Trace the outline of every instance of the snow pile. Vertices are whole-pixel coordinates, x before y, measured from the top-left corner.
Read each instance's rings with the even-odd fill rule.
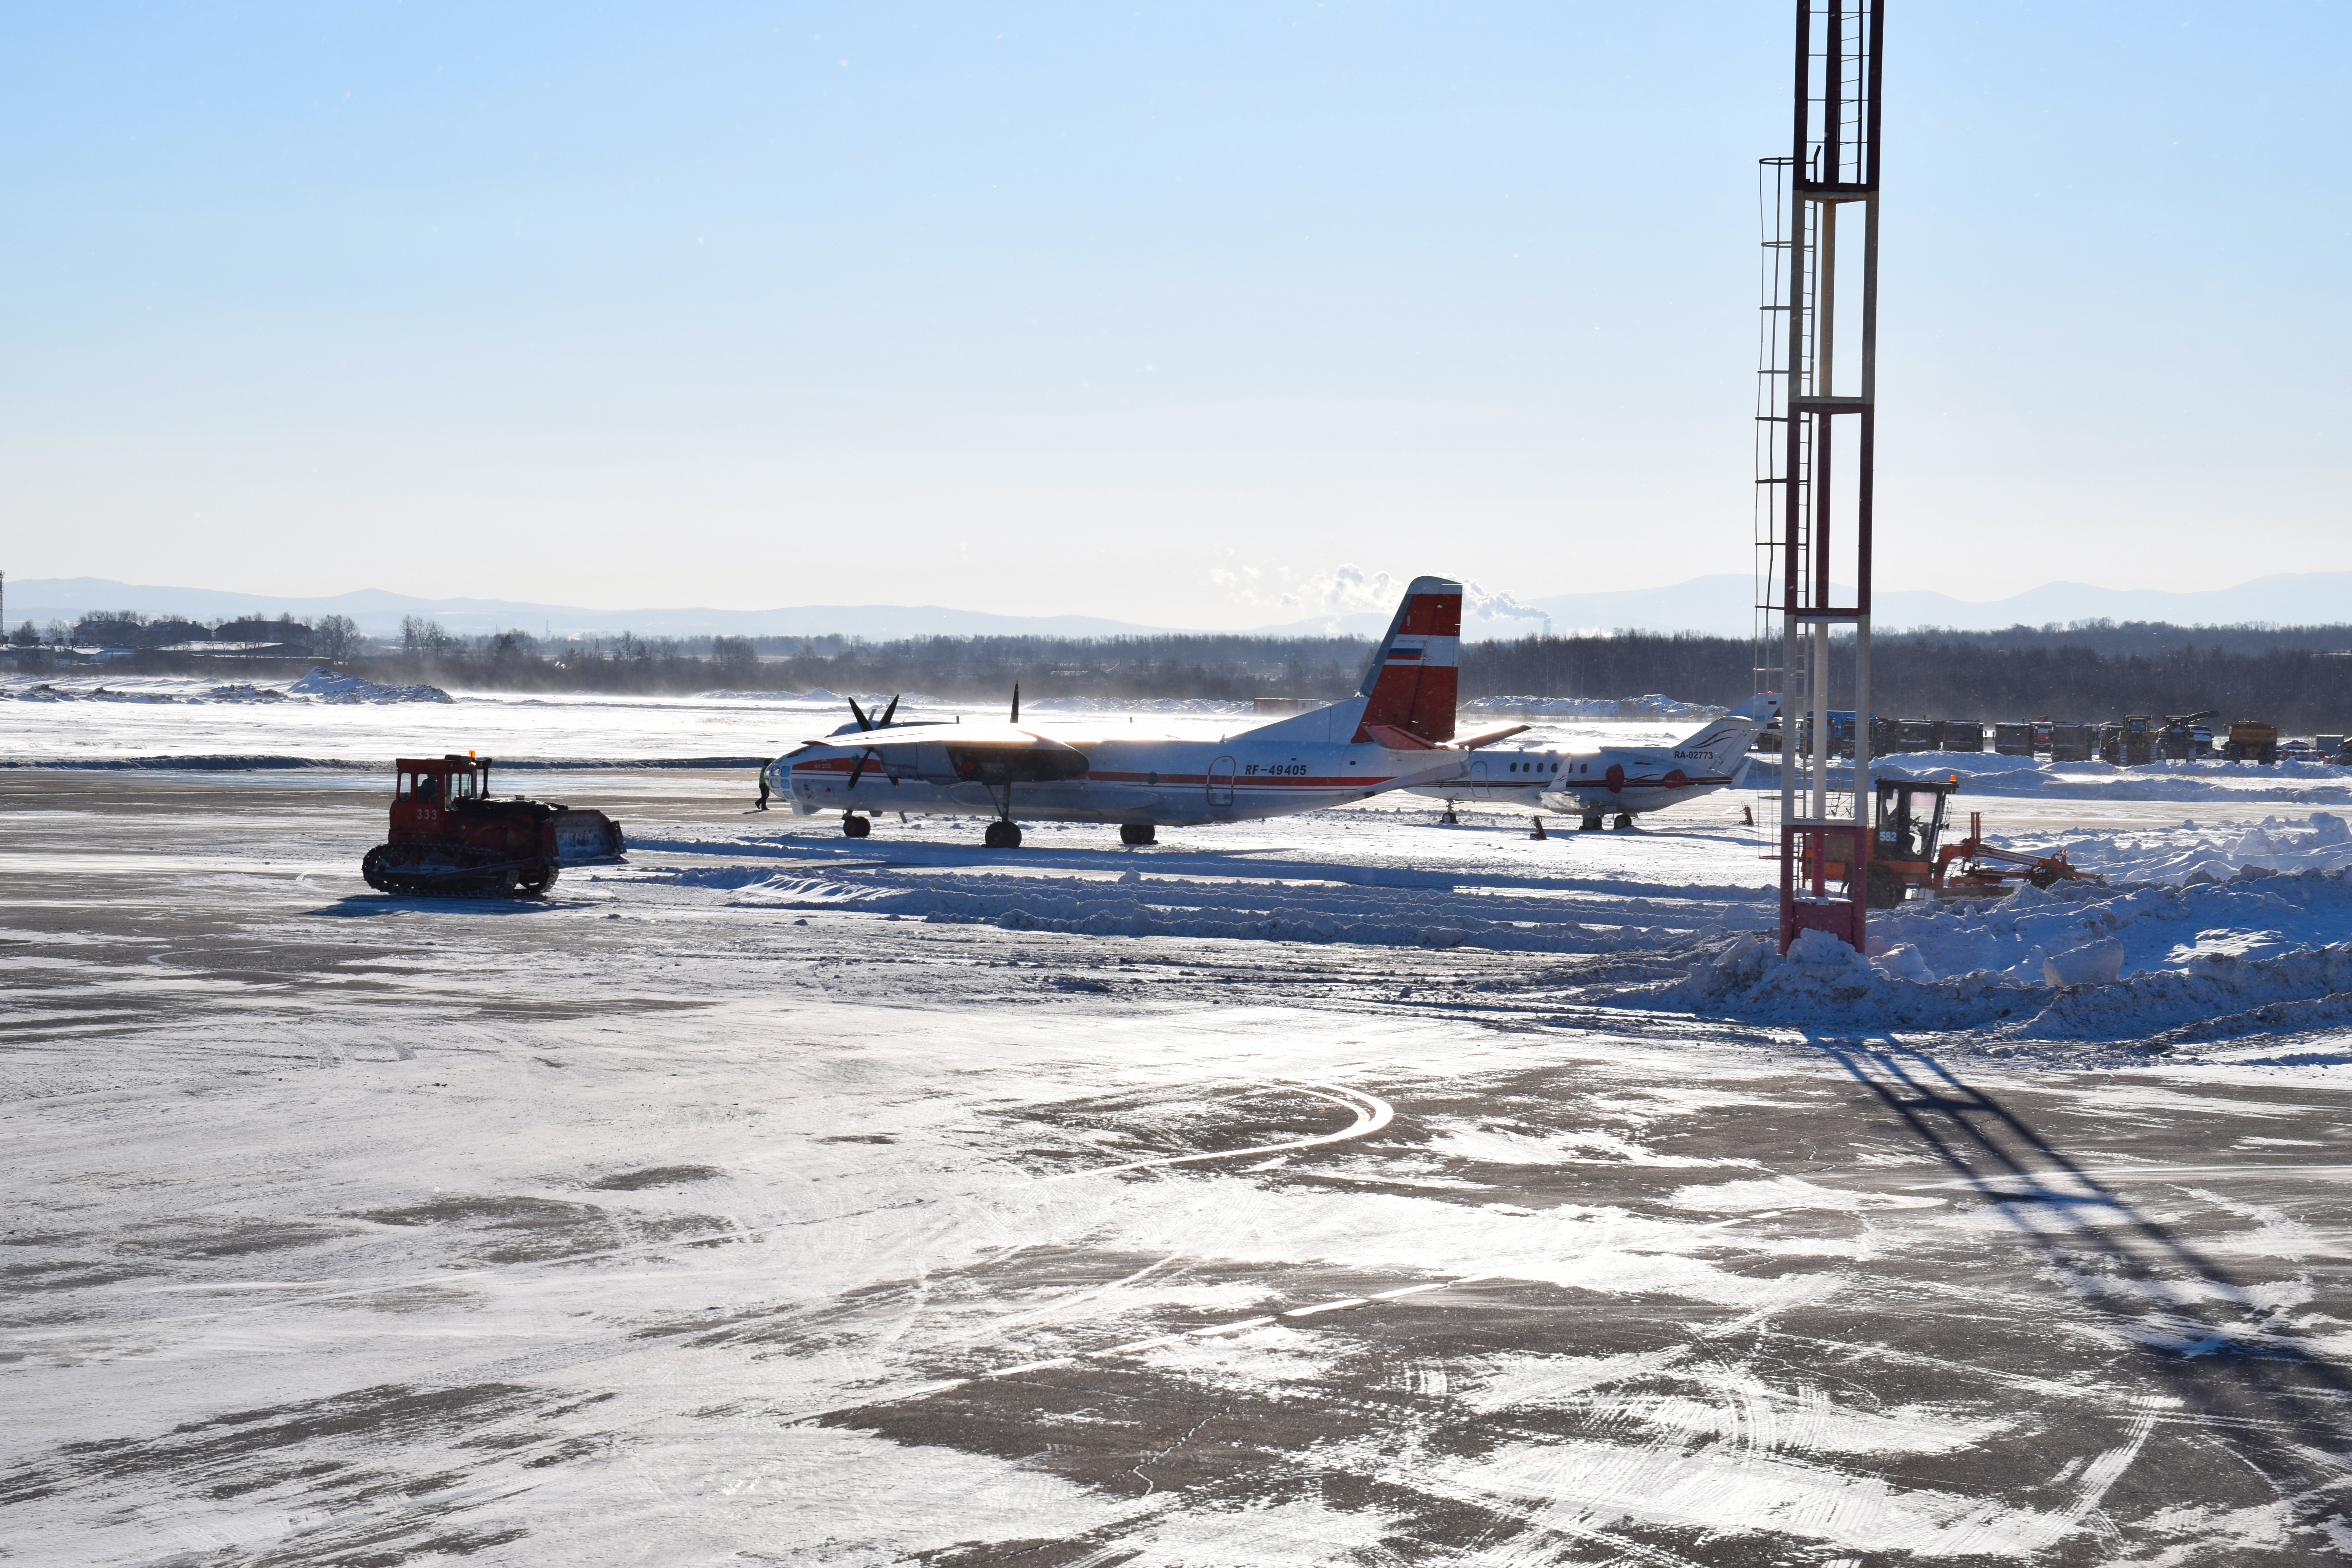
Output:
[[[274,688],[255,686],[248,682],[212,688],[201,696],[189,699],[191,702],[248,702],[273,703],[293,700],[286,691]]]
[[[171,703],[177,700],[168,693],[150,690],[119,690],[101,685],[89,690],[78,691],[62,689],[49,683],[43,683],[14,694],[18,700],[49,702],[89,701],[142,703]]]
[[[1992,840],[2002,847],[2042,854],[2062,849],[2075,867],[2115,882],[2154,882],[2176,886],[2231,879],[2249,867],[2277,873],[2352,868],[2352,828],[2338,815],[2313,812],[2301,830],[2272,815],[2254,826],[2200,831],[2195,818],[2184,818],[2176,829],[2144,829],[2136,835],[2094,832],[2017,843]]]
[[[785,690],[740,690],[719,689],[698,694],[698,700],[808,704],[845,709],[849,699],[823,688],[815,688],[803,693]],[[858,701],[870,710],[883,708],[895,698],[903,709],[942,706],[941,700],[921,693],[866,694],[856,694]]]
[[[1957,776],[1963,795],[2134,802],[2259,800],[2321,805],[2352,804],[2352,781],[2343,767],[2323,763],[2283,763],[2270,766],[2221,761],[2157,763],[2125,768],[2100,762],[2053,762],[1995,753],[1919,752],[1873,758],[1872,773],[1880,778],[1933,778]],[[1759,752],[1752,757],[1750,783],[1759,787],[1777,787],[1779,757]],[[1851,766],[1832,764],[1831,788],[1850,789]]]
[[[1869,957],[1824,932],[1803,931],[1783,957],[1760,932],[1727,942],[1652,998],[1653,1005],[1759,1021],[1780,1021],[1835,1028],[1990,1029],[1995,1035],[2025,1038],[2133,1040],[2199,1037],[2352,1016],[2352,885],[2342,871],[2273,876],[2254,867],[2229,884],[2112,888],[2064,883],[2048,892],[2026,887],[2002,899],[1916,902],[1874,917]]]
[[[1463,711],[1482,716],[1538,716],[1642,720],[1686,720],[1696,722],[1719,716],[1727,710],[1720,707],[1690,703],[1655,693],[1626,699],[1551,698],[1526,695],[1484,697],[1463,705]]]
[[[452,700],[447,693],[436,688],[421,684],[391,686],[315,668],[286,689],[291,693],[332,704],[419,702],[449,703]]]

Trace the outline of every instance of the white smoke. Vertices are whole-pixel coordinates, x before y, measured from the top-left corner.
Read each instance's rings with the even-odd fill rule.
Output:
[[[1304,571],[1276,563],[1252,563],[1231,561],[1210,571],[1210,579],[1231,603],[1252,609],[1299,618],[1326,618],[1334,624],[1354,614],[1391,612],[1407,581],[1384,571],[1368,572],[1351,563]]]
[[[1491,591],[1474,582],[1465,581],[1465,611],[1479,619],[1534,619],[1542,622],[1544,637],[1551,636],[1551,621],[1548,612],[1523,603],[1507,591]]]
[[[1343,563],[1327,572],[1312,574],[1307,582],[1283,595],[1284,605],[1335,616],[1392,609],[1402,591],[1403,582],[1385,572],[1367,573],[1351,563]]]
[[[1255,609],[1276,610],[1299,618],[1328,618],[1336,631],[1339,620],[1355,615],[1389,613],[1394,610],[1409,579],[1349,563],[1303,571],[1277,563],[1250,564],[1232,561],[1210,572],[1211,579],[1231,602]],[[1464,582],[1466,615],[1484,621],[1521,620],[1539,622],[1547,637],[1552,629],[1549,613],[1522,602],[1507,591],[1489,590],[1477,583]]]

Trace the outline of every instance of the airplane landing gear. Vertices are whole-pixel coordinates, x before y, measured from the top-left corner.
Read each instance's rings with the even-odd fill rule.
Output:
[[[1459,825],[1454,800],[1449,799],[1444,804],[1445,808],[1440,818],[1441,825]]]
[[[990,822],[984,833],[984,844],[986,847],[1008,849],[1020,847],[1023,838],[1022,830],[1017,825],[1008,820],[1002,819]]]
[[[871,827],[869,819],[854,815],[845,814],[841,823],[845,836],[854,838],[864,838],[869,835]]]
[[[1634,826],[1633,819],[1631,814],[1621,814],[1615,818],[1614,827],[1619,830],[1630,830]]]
[[[1146,823],[1142,824],[1123,824],[1120,827],[1121,843],[1131,846],[1149,845],[1156,842],[1156,825]]]
[[[1580,830],[1583,832],[1596,832],[1601,830],[1603,824],[1602,816],[1596,814],[1590,814],[1582,816],[1580,823]]]

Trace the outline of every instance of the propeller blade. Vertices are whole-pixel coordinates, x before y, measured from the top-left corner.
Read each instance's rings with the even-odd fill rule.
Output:
[[[1013,689],[1010,722],[1017,724],[1020,719],[1020,685],[1016,682]]]
[[[846,786],[847,791],[854,791],[873,753],[866,752],[860,754],[855,763]]]
[[[853,696],[847,700],[855,718],[861,731],[870,731],[875,727]]]
[[[887,727],[892,723],[896,709],[899,701],[899,696],[894,694],[877,723],[877,727]]]

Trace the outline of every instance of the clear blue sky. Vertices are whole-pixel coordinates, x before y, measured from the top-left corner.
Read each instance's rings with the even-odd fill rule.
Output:
[[[7,570],[306,595],[362,586],[604,605],[924,603],[1207,626],[1297,618],[1337,570],[1451,572],[1526,597],[1747,570],[1758,159],[1787,141],[1789,5],[1200,4],[1136,5],[16,5],[0,14],[0,492]],[[1887,30],[1880,584],[1990,598],[2053,578],[2185,589],[2282,570],[2352,568],[2347,481],[2352,7],[2331,5],[1892,4]]]

